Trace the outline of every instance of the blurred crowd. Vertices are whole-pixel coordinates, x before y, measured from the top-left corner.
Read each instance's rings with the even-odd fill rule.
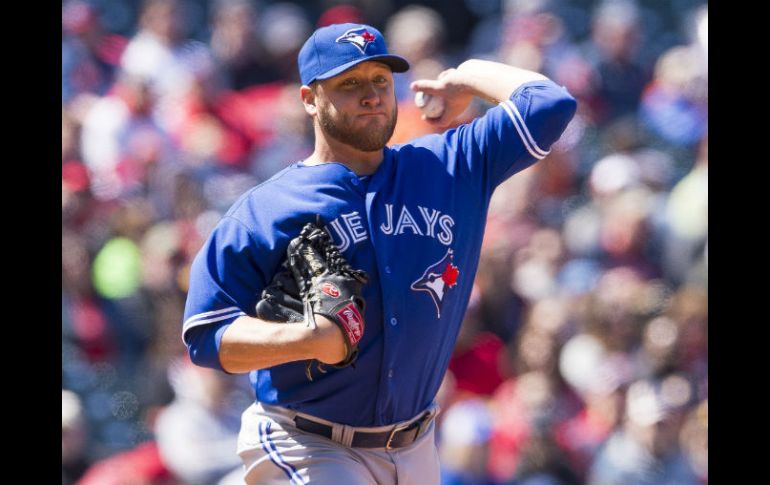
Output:
[[[312,128],[299,100],[296,52],[317,26],[350,21],[370,23],[384,32],[391,51],[409,59],[413,69],[396,77],[399,117],[392,144],[433,132],[414,105],[408,86],[411,79],[431,77],[471,57],[495,60],[542,72],[578,98],[578,112],[548,157],[502,184],[493,197],[474,291],[452,361],[439,394],[438,441],[444,485],[708,484],[708,261],[707,5],[702,0],[458,0],[441,2],[357,1],[278,2],[262,0],[67,0],[62,2],[62,484],[226,485],[239,482],[240,461],[234,451],[241,413],[254,398],[247,378],[192,366],[180,336],[189,264],[214,225],[241,193],[312,152]],[[477,100],[457,124],[481,114],[491,106]]]

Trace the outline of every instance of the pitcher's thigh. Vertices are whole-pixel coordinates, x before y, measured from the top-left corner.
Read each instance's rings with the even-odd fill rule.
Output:
[[[271,429],[270,421],[262,425],[260,445],[242,449],[239,453],[244,463],[246,483],[250,485],[265,484],[286,484],[299,485],[303,484],[324,485],[354,484],[375,485],[376,482],[366,467],[344,447],[322,437],[294,430],[287,431],[279,428]]]

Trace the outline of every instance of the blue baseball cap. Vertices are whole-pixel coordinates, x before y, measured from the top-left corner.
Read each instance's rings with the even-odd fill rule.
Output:
[[[389,54],[382,34],[376,29],[370,26],[362,24],[345,23],[326,26],[318,29],[312,35],[305,43],[298,54],[298,64],[302,85],[310,85],[313,81],[331,78],[364,61],[378,61],[388,65],[393,72],[405,72],[410,68],[409,64],[403,57]]]

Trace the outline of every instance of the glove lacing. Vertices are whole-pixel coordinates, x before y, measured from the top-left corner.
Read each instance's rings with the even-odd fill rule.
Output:
[[[364,284],[368,282],[365,271],[354,269],[341,255],[339,249],[334,243],[328,233],[322,229],[315,229],[307,226],[302,229],[300,235],[322,252],[327,265],[327,271],[353,278]],[[320,272],[304,279],[303,286],[300,290],[304,301],[304,313],[306,326],[316,330],[317,325],[313,308],[319,297],[316,293],[311,293],[312,283],[312,277],[320,276]],[[306,377],[312,382],[312,366],[313,360],[308,360],[305,371]],[[322,373],[326,373],[325,364],[317,360],[317,368]]]

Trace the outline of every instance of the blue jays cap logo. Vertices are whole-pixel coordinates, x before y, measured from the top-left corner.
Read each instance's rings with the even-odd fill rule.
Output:
[[[355,45],[364,55],[366,49],[369,44],[375,41],[375,35],[371,33],[365,28],[361,27],[361,28],[350,29],[336,39],[336,43],[349,43]]]
[[[450,248],[441,260],[428,267],[420,278],[411,284],[411,289],[418,291],[424,291],[428,293],[432,299],[437,309],[437,318],[440,318],[440,313],[446,292],[457,284],[456,281],[459,274],[459,268],[452,264],[453,254],[453,250]]]

